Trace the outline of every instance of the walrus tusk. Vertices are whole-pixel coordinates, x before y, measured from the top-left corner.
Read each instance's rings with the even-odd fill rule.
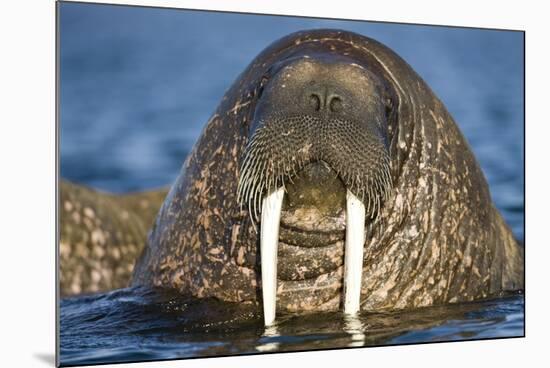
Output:
[[[277,252],[278,248],[280,219],[284,192],[283,188],[279,188],[263,198],[261,216],[261,241],[260,245],[261,253],[262,293],[263,299],[264,321],[266,326],[272,325],[275,319],[276,313],[277,267]],[[363,251],[365,235],[365,206],[355,195],[348,190],[346,198],[346,235],[344,271],[344,314],[355,314],[359,311],[363,256]]]
[[[363,252],[365,236],[365,205],[348,189],[346,197],[346,229],[345,250],[344,273],[344,313],[349,314],[354,314],[358,312],[360,307],[360,295],[362,274],[363,256]]]
[[[262,290],[263,300],[264,320],[267,327],[275,321],[276,307],[277,273],[277,255],[279,236],[279,227],[284,191],[282,187],[264,197],[262,202],[261,223],[261,241],[260,245],[261,257]]]

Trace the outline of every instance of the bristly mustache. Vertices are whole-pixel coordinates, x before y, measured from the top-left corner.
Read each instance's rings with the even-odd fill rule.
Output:
[[[266,194],[280,187],[285,187],[285,181],[292,182],[292,178],[297,176],[300,170],[309,163],[321,160],[326,162],[339,176],[347,188],[357,196],[365,205],[368,214],[372,219],[379,211],[383,201],[388,199],[392,186],[390,157],[381,135],[368,125],[350,121],[336,119],[324,120],[307,115],[279,117],[260,122],[247,145],[240,170],[237,196],[241,207],[247,205],[253,222],[259,219],[262,197]]]

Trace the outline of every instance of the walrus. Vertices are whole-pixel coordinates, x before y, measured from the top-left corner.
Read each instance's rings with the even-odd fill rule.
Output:
[[[59,180],[59,213],[60,225],[59,248],[59,290],[62,297],[66,296],[93,293],[128,287],[135,262],[145,245],[148,232],[169,189],[163,188],[121,195],[100,191],[65,180]]]
[[[227,92],[183,166],[156,219],[148,243],[135,267],[132,284],[161,286],[199,297],[213,296],[227,301],[263,303],[266,325],[274,321],[275,309],[291,311],[335,310],[343,306],[346,311],[411,308],[485,298],[523,287],[523,252],[493,204],[485,178],[466,141],[445,107],[413,69],[393,51],[376,41],[354,33],[334,30],[317,30],[294,33],[272,44],[255,58]]]
[[[313,30],[294,33],[273,43],[258,55],[234,82],[209,120],[164,201],[150,231],[147,242],[133,270],[131,284],[172,289],[184,294],[262,306],[266,325],[273,323],[277,311],[333,311],[342,308],[347,313],[423,307],[495,297],[506,291],[523,289],[523,251],[491,200],[488,184],[466,141],[446,108],[417,73],[396,53],[375,40],[354,33],[337,30]]]

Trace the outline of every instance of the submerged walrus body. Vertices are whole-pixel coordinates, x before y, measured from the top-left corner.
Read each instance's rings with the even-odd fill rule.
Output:
[[[275,262],[276,298],[278,310],[337,310],[344,304],[344,272],[351,268],[345,256],[351,238],[361,239],[363,257],[360,288],[360,305],[363,310],[411,308],[498,296],[503,291],[523,288],[523,252],[491,201],[487,183],[466,141],[443,105],[421,78],[394,52],[372,39],[344,31],[318,30],[294,33],[272,44],[251,63],[228,91],[183,166],[156,219],[147,244],[134,269],[132,284],[168,288],[199,297],[213,296],[227,301],[260,303],[267,265],[260,261],[261,234],[274,233],[278,258],[264,258]],[[269,215],[263,210],[279,192],[282,208]],[[358,215],[351,215],[349,203],[359,203]],[[358,219],[363,224],[350,230],[350,221]]]
[[[98,191],[63,180],[59,183],[59,217],[60,221],[59,268],[60,294],[64,296],[112,290],[128,286],[130,281],[135,262],[145,245],[148,233],[168,189],[163,189],[123,195],[116,195]]]

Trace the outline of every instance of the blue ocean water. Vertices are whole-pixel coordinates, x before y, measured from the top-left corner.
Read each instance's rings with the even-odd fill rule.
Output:
[[[60,168],[62,177],[108,191],[125,192],[168,185],[175,179],[184,160],[225,91],[251,60],[271,42],[293,31],[315,28],[342,28],[374,38],[392,48],[416,70],[440,98],[456,120],[474,152],[488,181],[494,202],[520,241],[524,239],[524,215],[523,34],[519,32],[497,31],[265,16],[129,7],[60,3]],[[263,336],[264,331],[247,318],[232,323],[239,334],[209,334],[194,330],[185,334],[177,328],[185,312],[164,312],[165,295],[151,304],[152,296],[131,289],[108,294],[63,300],[61,304],[61,362],[67,364],[109,361],[150,359],[255,352],[259,343],[272,343],[280,349],[304,349],[346,345],[349,333],[342,331],[341,316],[323,316],[323,325],[298,321],[283,323],[277,336]],[[516,296],[498,301],[468,305],[468,313],[460,306],[398,317],[404,324],[369,326],[370,317],[359,322],[359,329],[366,333],[365,345],[523,335],[523,297]],[[128,320],[128,311],[141,312]],[[174,296],[175,303],[185,303]],[[430,319],[440,324],[430,326]]]
[[[199,300],[160,290],[150,290],[142,288],[129,288],[91,296],[66,298],[61,301],[60,336],[62,365],[79,365],[99,363],[124,362],[200,357],[224,356],[279,351],[295,351],[451,341],[522,336],[524,331],[524,303],[522,295],[513,295],[498,300],[470,303],[441,307],[434,307],[402,312],[362,313],[355,318],[350,318],[338,313],[320,313],[300,315],[278,315],[275,325],[265,329],[260,315],[235,303],[226,303],[213,299]]]

